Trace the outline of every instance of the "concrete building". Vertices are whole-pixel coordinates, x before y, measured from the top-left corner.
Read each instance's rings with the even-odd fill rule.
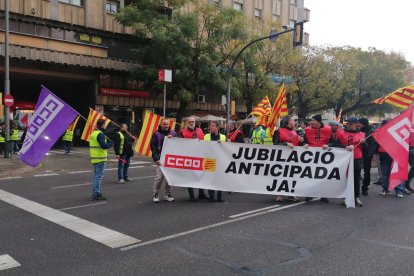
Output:
[[[10,66],[11,92],[19,108],[28,110],[33,109],[40,91],[40,86],[44,85],[70,104],[86,118],[90,106],[98,110],[115,121],[129,123],[139,129],[139,122],[146,110],[154,110],[161,115],[163,103],[162,93],[142,91],[142,83],[133,80],[130,73],[140,61],[134,59],[131,49],[136,48],[140,43],[132,34],[132,30],[117,23],[114,14],[131,1],[124,0],[10,0]],[[309,20],[309,11],[303,7],[303,0],[204,0],[216,5],[221,5],[241,10],[247,17],[256,18],[264,23],[270,20],[280,20],[284,24],[292,24],[296,21]],[[203,113],[224,114],[224,107],[220,102],[212,103],[204,102],[203,97],[198,97],[191,106],[192,110],[197,110]],[[0,85],[4,85],[4,10],[5,0],[0,0]],[[167,115],[173,118],[180,105],[179,101],[167,100]],[[237,105],[235,110],[242,113],[246,109],[244,105]],[[76,132],[76,137],[80,136],[83,123],[79,123]],[[192,10],[191,5],[186,8]]]

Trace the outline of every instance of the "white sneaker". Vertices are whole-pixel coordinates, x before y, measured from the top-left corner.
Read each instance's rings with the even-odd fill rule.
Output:
[[[165,196],[165,200],[169,202],[173,202],[174,200],[174,198],[170,195],[172,194],[166,194]]]
[[[401,193],[397,193],[397,198],[403,198],[403,194]]]
[[[392,193],[388,192],[382,191],[380,194],[380,195],[385,196],[387,196],[391,194]]]
[[[355,200],[356,206],[361,207],[363,206],[363,204],[359,197],[355,198]]]
[[[125,184],[125,183],[124,179],[120,179],[118,182],[118,184]]]
[[[154,193],[153,196],[153,202],[155,203],[159,203],[159,200],[158,193]]]

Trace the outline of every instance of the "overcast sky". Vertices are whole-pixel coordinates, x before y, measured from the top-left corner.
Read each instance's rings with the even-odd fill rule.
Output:
[[[310,22],[305,24],[305,31],[310,34],[310,45],[326,45],[341,46],[348,45],[365,49],[369,47],[374,47],[381,50],[390,51],[390,50],[402,53],[406,59],[414,64],[414,41],[412,28],[414,27],[414,0],[395,0],[391,1],[369,0],[305,0],[305,6],[311,10],[310,18]]]

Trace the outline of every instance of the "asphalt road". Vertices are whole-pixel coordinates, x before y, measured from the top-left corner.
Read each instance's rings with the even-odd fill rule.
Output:
[[[413,195],[399,199],[394,196],[384,197],[379,196],[379,187],[372,184],[369,196],[363,198],[365,206],[361,208],[347,209],[341,205],[341,200],[333,200],[328,204],[317,201],[296,204],[282,203],[279,207],[272,196],[245,194],[224,194],[225,203],[210,203],[206,201],[189,202],[186,189],[172,188],[176,202],[152,203],[152,186],[155,169],[150,159],[134,157],[130,172],[133,182],[124,185],[116,183],[116,160],[108,162],[103,188],[107,200],[103,202],[91,202],[89,198],[91,190],[91,166],[85,149],[68,156],[55,149],[46,159],[41,168],[0,180],[0,275],[7,275],[254,275],[414,275],[414,232]],[[108,232],[118,238],[108,239]]]

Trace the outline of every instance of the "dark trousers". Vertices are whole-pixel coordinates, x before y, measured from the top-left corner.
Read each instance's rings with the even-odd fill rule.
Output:
[[[4,144],[6,143],[0,143],[0,154],[3,154],[4,148]]]
[[[363,163],[362,159],[354,159],[354,194],[355,198],[359,197],[360,193],[360,182],[361,172],[363,167]]]
[[[119,157],[125,161],[123,163],[120,159],[118,162],[118,180],[125,179],[123,180],[128,179],[128,170],[130,163],[130,156],[126,155],[122,155]]]
[[[362,190],[364,191],[368,191],[371,180],[371,174],[370,176],[371,168],[372,157],[365,155],[363,157],[362,163],[363,161],[363,171],[364,169],[363,181]]]
[[[386,192],[388,192],[389,179],[391,171],[392,165],[393,160],[386,154],[384,153],[380,153],[380,162],[381,174],[383,191]]]
[[[188,188],[189,197],[192,198],[194,198],[195,197],[194,192],[194,188]],[[198,191],[198,197],[203,196],[205,196],[204,191],[204,189],[198,189],[199,193]]]
[[[62,141],[64,149],[66,153],[70,153],[71,147],[72,142],[70,141]]]
[[[215,193],[216,191],[214,190],[208,190],[208,192],[210,199],[214,199],[215,197]],[[217,191],[217,195],[217,199],[222,199],[222,191]]]
[[[411,166],[408,174],[408,178],[406,182],[406,185],[405,185],[407,188],[411,190],[412,189],[410,185],[411,180],[414,178],[414,166]]]

